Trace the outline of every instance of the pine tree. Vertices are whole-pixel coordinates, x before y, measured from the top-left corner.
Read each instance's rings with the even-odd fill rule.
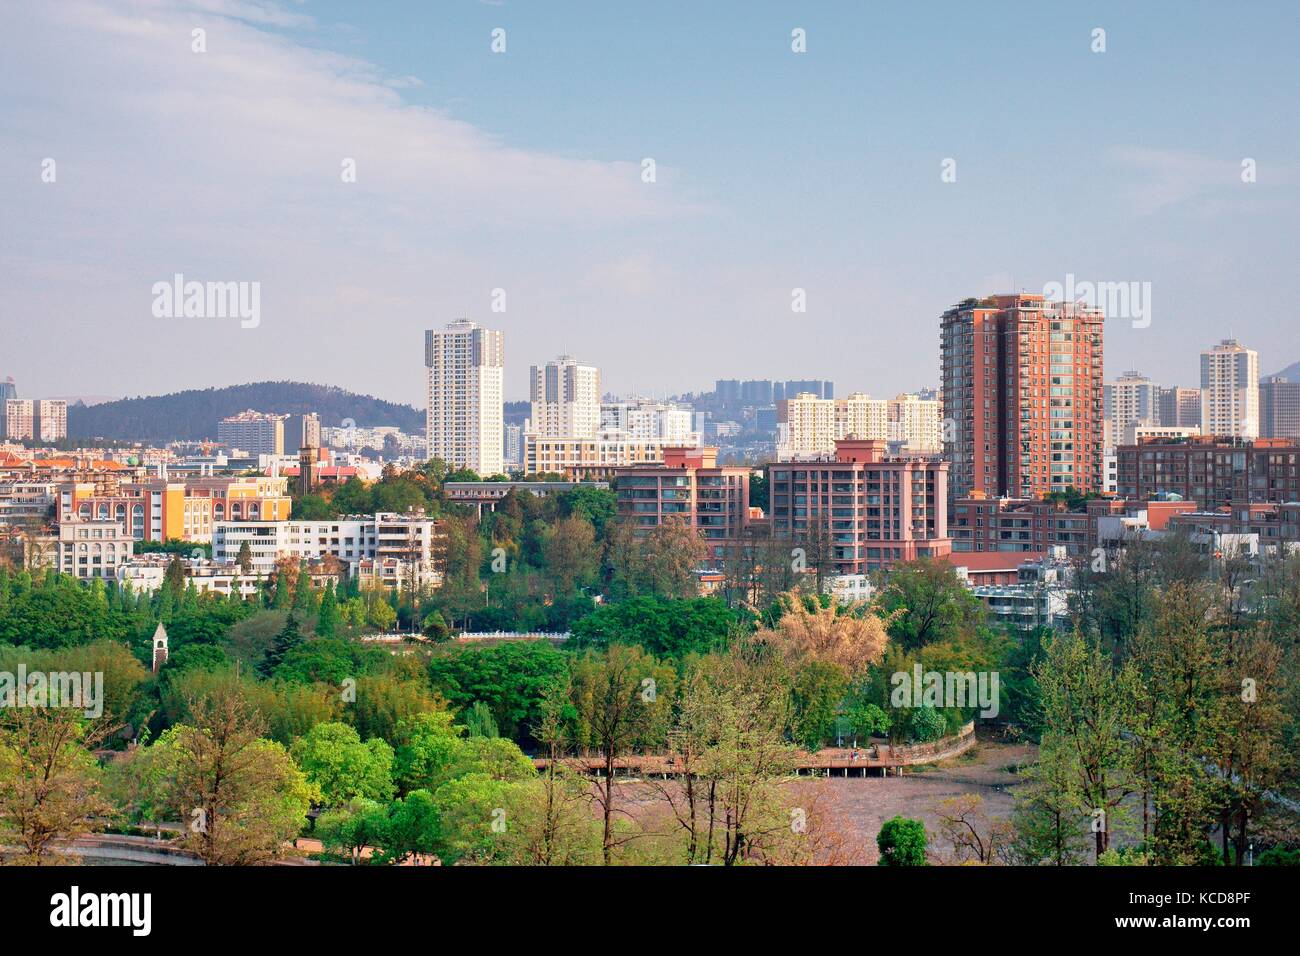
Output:
[[[339,622],[339,614],[338,603],[335,588],[332,582],[327,584],[322,595],[316,627],[316,634],[321,637],[333,638],[336,634]]]
[[[166,569],[164,581],[164,588],[170,591],[173,602],[177,601],[184,591],[186,578],[184,566],[179,556],[173,556]]]
[[[291,610],[281,630],[275,637],[271,647],[259,667],[259,672],[266,677],[270,677],[289,652],[303,641],[296,613]]]
[[[237,558],[237,562],[242,573],[246,575],[251,574],[253,570],[253,562],[250,544],[248,540],[244,540],[241,544]]]
[[[303,562],[299,570],[294,595],[293,608],[305,618],[309,618],[315,616],[318,610],[318,600],[307,565]]]

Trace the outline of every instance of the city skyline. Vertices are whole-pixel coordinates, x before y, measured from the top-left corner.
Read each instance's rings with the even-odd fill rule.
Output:
[[[465,316],[511,336],[505,398],[526,398],[528,365],[553,355],[556,341],[601,367],[611,391],[663,395],[699,390],[718,377],[814,375],[887,396],[938,380],[937,316],[963,298],[1087,282],[1149,283],[1149,323],[1108,320],[1107,378],[1134,366],[1162,383],[1193,385],[1198,350],[1228,335],[1259,351],[1263,376],[1297,361],[1284,325],[1264,318],[1287,308],[1280,282],[1296,232],[1295,127],[1284,123],[1297,24],[1284,5],[1260,5],[1251,19],[1200,6],[1176,22],[1151,9],[945,11],[941,21],[912,12],[752,5],[744,21],[675,4],[641,14],[636,28],[589,3],[544,14],[512,4],[452,3],[434,13],[406,3],[361,15],[342,4],[131,2],[30,6],[6,15],[1,73],[15,95],[0,115],[0,180],[13,225],[0,238],[0,270],[9,293],[5,367],[30,395],[136,395],[271,379],[322,380],[419,406],[420,370],[393,376],[389,350],[327,347],[364,339],[402,349],[425,329]],[[152,288],[179,275],[194,281],[260,283],[258,320],[158,317]],[[997,72],[958,69],[964,51],[1018,41],[1043,54],[1002,61]],[[505,29],[505,52],[492,53],[493,29]],[[807,312],[791,311],[793,290],[805,292]],[[805,31],[805,53],[793,52],[792,30]]]

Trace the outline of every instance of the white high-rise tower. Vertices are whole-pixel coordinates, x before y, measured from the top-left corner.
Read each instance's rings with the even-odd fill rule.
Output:
[[[427,373],[427,401],[426,424],[427,456],[441,458],[454,468],[469,468],[484,476],[504,473],[503,440],[504,349],[502,332],[483,328],[471,321],[460,319],[449,324],[444,331],[427,330],[425,340],[425,362]]]
[[[599,368],[580,364],[573,356],[563,355],[543,366],[532,366],[530,370],[530,389],[531,411],[529,434],[540,437],[564,437],[593,438],[601,425],[601,397]]]
[[[1202,433],[1213,436],[1233,436],[1251,439],[1258,438],[1260,431],[1258,352],[1243,346],[1233,339],[1225,339],[1218,345],[1201,353]]]

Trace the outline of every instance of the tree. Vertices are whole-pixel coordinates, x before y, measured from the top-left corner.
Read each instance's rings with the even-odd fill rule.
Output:
[[[165,732],[156,743],[142,751],[142,774],[162,795],[166,806],[188,824],[182,843],[210,865],[259,863],[279,855],[285,842],[295,836],[302,827],[315,792],[282,745],[261,738],[264,722],[235,686],[228,684],[207,697],[187,701],[194,723],[178,725]]]
[[[1209,731],[1211,738],[1210,749],[1217,776],[1223,785],[1220,819],[1223,859],[1242,866],[1248,850],[1249,821],[1261,808],[1267,792],[1282,785],[1293,762],[1285,747],[1284,732],[1290,722],[1283,704],[1282,653],[1261,628],[1252,628],[1237,639],[1232,656],[1224,662],[1223,687],[1224,695]]]
[[[453,775],[453,770],[461,760],[463,727],[455,725],[453,715],[447,710],[434,710],[420,713],[401,721],[396,728],[395,778],[403,792],[423,789],[432,792]]]
[[[520,814],[520,830],[523,835],[522,862],[528,865],[571,865],[586,859],[591,841],[587,838],[591,829],[590,818],[586,808],[588,785],[577,773],[568,769],[562,760],[569,743],[568,724],[572,717],[571,692],[567,676],[548,685],[543,692],[539,720],[531,729],[532,736],[542,745],[548,763],[538,783],[539,799],[527,801],[524,806],[533,808],[533,812]]]
[[[1222,660],[1229,655],[1219,621],[1220,608],[1212,589],[1199,582],[1182,581],[1158,591],[1149,623],[1128,641],[1130,662],[1138,677],[1132,688],[1131,721],[1144,791],[1155,811],[1149,842],[1154,862],[1162,864],[1194,864],[1201,858],[1206,831],[1212,824],[1221,782],[1204,771],[1210,752],[1210,737],[1222,706]]]
[[[945,639],[982,621],[984,614],[982,605],[957,578],[953,565],[945,559],[922,558],[896,565],[890,573],[880,595],[881,608],[889,620],[888,634],[907,650]]]
[[[494,717],[490,708],[483,701],[476,701],[462,714],[462,720],[469,738],[495,738],[500,736]]]
[[[292,607],[304,618],[314,617],[318,611],[319,600],[305,561],[301,565],[297,576]]]
[[[390,674],[374,674],[358,677],[356,688],[356,700],[348,705],[348,717],[362,738],[378,737],[391,742],[398,742],[398,728],[403,721],[425,712],[440,709],[441,705],[430,692],[423,681]]]
[[[78,710],[65,708],[5,707],[0,718],[0,844],[18,848],[11,861],[35,866],[66,861],[70,856],[56,846],[98,828],[102,817],[111,809],[101,795],[101,774],[90,749],[104,738],[106,727],[94,731]]]
[[[326,585],[321,600],[316,626],[316,633],[319,637],[332,638],[336,635],[340,619],[339,609],[334,584],[331,582]]]
[[[696,572],[708,555],[704,540],[696,530],[679,518],[671,517],[644,533],[630,522],[616,521],[608,549],[612,590],[617,597],[655,594],[671,598],[696,597],[699,589]]]
[[[237,563],[242,574],[247,576],[253,573],[254,566],[250,543],[246,538],[240,545],[237,557]]]
[[[485,604],[484,590],[480,577],[483,555],[482,545],[473,520],[469,518],[450,518],[446,523],[446,535],[441,541],[441,560],[445,570],[438,594],[453,625],[463,625],[470,614]]]
[[[552,597],[561,598],[572,595],[581,586],[588,584],[595,579],[599,564],[599,552],[595,545],[595,529],[586,518],[574,514],[554,523],[544,537],[542,546],[545,573],[550,585],[549,590]]]
[[[317,788],[324,806],[338,806],[357,798],[385,800],[392,798],[395,789],[392,778],[394,751],[383,739],[375,738],[362,742],[356,730],[347,724],[331,722],[316,725],[304,736],[294,742],[291,754],[309,782]]]
[[[700,775],[710,782],[709,835],[713,835],[713,820],[717,818],[721,828],[721,862],[729,867],[763,852],[768,843],[791,832],[792,819],[781,783],[794,769],[795,748],[785,738],[792,714],[788,682],[776,664],[759,661],[741,650],[703,663],[702,679],[689,686],[696,699],[682,707],[693,712],[707,744],[699,758]]]
[[[445,642],[451,638],[451,631],[439,610],[435,609],[425,616],[421,630],[423,635],[429,640],[439,643]]]
[[[583,485],[562,494],[558,499],[559,510],[562,517],[577,516],[592,524],[597,537],[603,536],[608,523],[615,518],[617,505],[615,493],[611,490]]]
[[[259,667],[259,671],[265,676],[271,676],[277,668],[293,650],[303,642],[300,626],[294,610],[290,610],[281,629],[276,635],[272,643]]]
[[[877,836],[877,845],[880,853],[878,865],[885,866],[925,866],[927,837],[924,823],[920,820],[895,816],[883,824]]]
[[[573,669],[572,700],[584,742],[603,757],[603,776],[597,788],[597,799],[602,815],[602,854],[604,865],[610,865],[616,842],[613,821],[616,812],[614,778],[618,760],[624,753],[653,736],[656,725],[664,726],[669,713],[672,672],[660,667],[653,657],[636,647],[615,644],[602,658],[590,653],[575,662]]]
[[[691,654],[702,654],[725,647],[729,639],[742,625],[742,617],[715,597],[675,600],[653,595],[644,595],[602,605],[571,625],[570,645],[575,648],[605,648],[616,642],[639,645],[651,654],[680,660]]]
[[[1126,735],[1129,702],[1133,699],[1134,672],[1128,667],[1117,669],[1096,642],[1078,633],[1044,638],[1045,656],[1032,670],[1041,690],[1044,724],[1040,755],[1046,750],[1046,759],[1059,763],[1057,801],[1071,800],[1091,816],[1096,858],[1106,851],[1124,799],[1133,792],[1134,750]]]
[[[557,681],[567,679],[569,656],[546,641],[502,643],[494,646],[449,648],[445,653],[436,653],[428,663],[429,685],[456,710],[462,711],[480,701],[489,708],[500,733],[525,745],[529,744],[528,731],[541,720],[540,708],[545,689]]]
[[[1000,819],[990,820],[982,809],[983,798],[977,794],[965,793],[939,801],[937,809],[940,831],[948,844],[952,846],[954,862],[987,865],[1009,862],[1013,830],[1007,821]]]
[[[851,610],[831,602],[823,604],[820,600],[792,592],[784,596],[782,606],[784,610],[776,626],[756,632],[755,641],[769,645],[787,662],[796,666],[810,660],[837,665],[852,679],[861,676],[869,666],[879,662],[883,656],[889,638],[883,621],[870,610]]]
[[[349,801],[346,805],[324,811],[317,817],[313,831],[327,850],[344,854],[354,864],[360,861],[363,849],[382,846],[389,832],[387,808],[377,801],[360,798]]]
[[[1078,804],[1067,776],[1073,769],[1070,762],[1062,758],[1060,750],[1041,751],[1039,762],[1025,772],[1027,786],[1016,791],[1012,822],[1014,833],[1010,854],[1017,864],[1035,866],[1045,864],[1057,866],[1076,865],[1082,863],[1087,851],[1087,835],[1083,822],[1087,817],[1084,809]]]
[[[848,676],[839,664],[809,659],[794,672],[791,690],[793,709],[793,736],[806,750],[816,751],[835,736],[836,720],[849,685]]]
[[[169,591],[174,599],[180,597],[185,589],[186,574],[184,564],[179,555],[173,555],[166,567],[163,586]]]

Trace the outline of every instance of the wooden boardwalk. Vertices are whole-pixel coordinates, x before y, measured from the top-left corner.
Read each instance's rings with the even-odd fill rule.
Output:
[[[960,755],[975,746],[974,722],[965,725],[959,734],[930,743],[896,746],[881,742],[858,748],[830,748],[812,752],[800,750],[795,755],[796,773],[814,775],[868,776],[870,771],[880,771],[880,775],[887,775],[891,769],[900,772],[903,767],[925,765]],[[681,756],[670,753],[662,754],[629,754],[614,761],[615,775],[633,777],[668,777],[680,775],[683,771]],[[604,772],[605,758],[597,756],[563,758],[560,763],[595,776]],[[533,762],[538,770],[544,770],[550,763],[549,758],[535,758]]]

